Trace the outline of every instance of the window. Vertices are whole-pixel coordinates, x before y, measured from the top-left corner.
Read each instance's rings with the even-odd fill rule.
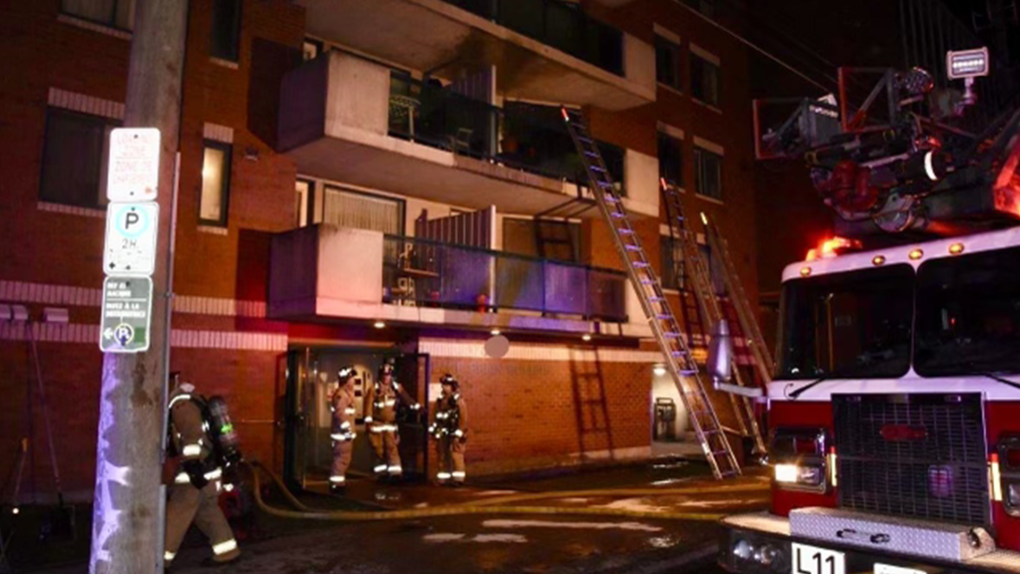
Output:
[[[681,68],[680,45],[662,36],[656,35],[654,40],[656,55],[656,78],[658,82],[678,90],[682,90],[682,79]]]
[[[241,5],[242,0],[214,0],[211,37],[210,55],[215,58],[236,62],[239,60]]]
[[[108,159],[109,134],[119,123],[114,120],[50,107],[47,114],[40,189],[40,197],[42,201],[92,208],[103,207],[106,203],[106,174]]]
[[[223,227],[227,227],[232,145],[206,140],[205,145],[202,172],[202,182],[199,219],[201,224]]]
[[[683,182],[682,178],[683,172],[682,140],[660,131],[657,136],[658,140],[658,150],[659,176],[672,186],[683,187]]]
[[[61,0],[61,11],[66,14],[103,25],[130,31],[133,27],[135,8],[135,0]]]
[[[314,182],[298,179],[296,183],[295,206],[296,226],[301,227],[308,226],[311,222],[311,217],[314,194]]]
[[[716,0],[684,0],[684,3],[690,6],[707,17],[712,18],[716,16],[717,8],[717,4]]]
[[[405,202],[403,200],[343,189],[331,186],[325,186],[323,222],[337,226],[379,231],[387,234],[404,235]]]
[[[726,291],[725,284],[725,280],[723,276],[723,269],[713,256],[710,246],[706,244],[698,244],[699,251],[704,262],[708,270],[713,291],[718,295],[725,295]]]
[[[784,313],[780,346],[780,377],[791,379],[811,379],[820,377],[895,378],[904,375],[910,366],[911,354],[911,329],[914,305],[914,271],[909,265],[900,264],[792,280],[784,284],[783,303]]]
[[[1020,268],[1016,264],[1020,248],[1012,248],[930,260],[921,265],[917,272],[917,311],[914,361],[917,372],[925,377],[958,376],[977,373],[1012,374],[1020,372],[1020,294],[1016,286],[1020,278]]]
[[[305,38],[302,50],[303,61],[309,61],[315,59],[325,51],[323,42],[310,38]]]
[[[694,153],[695,173],[695,191],[700,195],[719,200],[723,200],[722,183],[722,156],[695,145]]]
[[[526,256],[570,262],[581,262],[581,224],[545,219],[541,220],[508,218],[503,218],[503,251]]]
[[[692,52],[691,59],[691,93],[694,98],[710,106],[718,108],[721,100],[720,87],[720,75],[719,66]]]
[[[683,261],[682,251],[679,240],[675,240],[671,235],[660,235],[660,243],[661,283],[663,288],[668,289],[681,290],[685,289],[686,279],[686,272]]]

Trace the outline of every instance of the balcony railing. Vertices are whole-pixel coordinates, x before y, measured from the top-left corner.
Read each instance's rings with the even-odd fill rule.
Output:
[[[480,311],[511,309],[538,312],[544,314],[577,316],[587,320],[601,320],[609,322],[626,322],[626,275],[618,271],[400,236],[385,235],[384,240],[384,302]]]
[[[623,36],[620,30],[591,18],[582,11],[577,3],[554,0],[444,0],[450,3],[507,28],[558,49],[577,58],[617,75],[624,75],[623,50]]]
[[[464,96],[440,85],[420,82],[398,72],[392,72],[391,77],[388,130],[391,135],[548,177],[576,182],[583,177],[583,170],[572,141],[564,125],[558,108],[512,102],[501,108]],[[611,174],[617,182],[623,182],[624,149],[599,141],[601,151]]]

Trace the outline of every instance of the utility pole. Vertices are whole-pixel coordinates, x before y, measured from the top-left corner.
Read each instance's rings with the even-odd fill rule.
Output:
[[[90,574],[147,574],[156,572],[161,563],[163,520],[161,445],[163,432],[165,373],[163,350],[169,331],[165,306],[170,304],[167,285],[167,268],[176,152],[178,148],[188,2],[184,0],[137,0],[131,49],[124,126],[158,128],[161,134],[158,193],[160,219],[153,287],[149,351],[135,354],[105,354],[103,363],[90,567]]]

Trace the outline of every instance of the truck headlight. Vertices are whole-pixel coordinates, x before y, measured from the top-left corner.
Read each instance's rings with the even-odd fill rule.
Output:
[[[769,449],[769,459],[773,461],[774,481],[780,488],[794,490],[804,490],[824,493],[830,486],[827,480],[829,469],[829,461],[826,455],[828,438],[826,429],[816,427],[780,427],[775,430],[771,438]]]

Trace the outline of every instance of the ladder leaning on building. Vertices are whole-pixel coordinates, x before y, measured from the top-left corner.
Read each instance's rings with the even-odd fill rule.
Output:
[[[657,276],[622,203],[622,197],[610,175],[596,143],[590,134],[581,114],[563,107],[561,113],[591,185],[591,192],[602,215],[611,230],[615,246],[626,267],[626,272],[637,294],[655,337],[663,353],[667,369],[677,386],[693,427],[715,477],[721,479],[740,475],[741,471],[738,461],[718,418],[699,373],[699,368],[683,335],[680,326],[668,304]]]

